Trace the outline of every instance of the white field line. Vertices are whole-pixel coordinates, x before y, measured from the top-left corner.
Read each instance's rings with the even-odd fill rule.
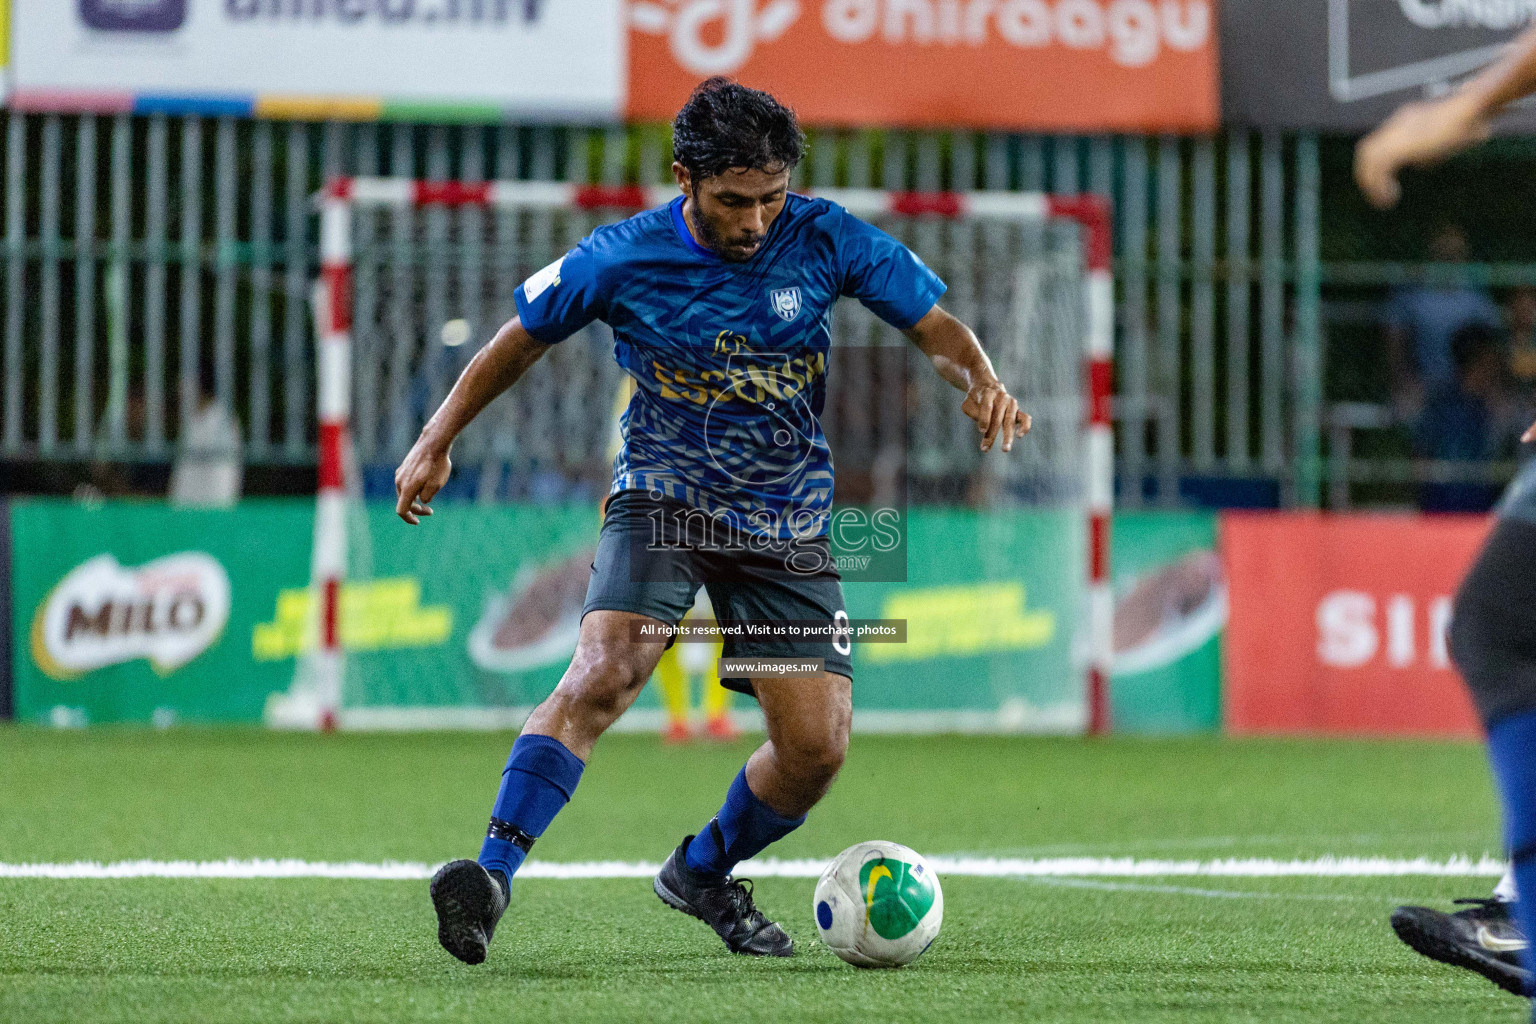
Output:
[[[1401,903],[1413,902],[1412,898],[1402,898],[1353,894],[1326,894],[1213,889],[1139,882],[1110,881],[1060,877],[1030,877],[1019,880],[1034,885],[1112,892],[1124,892],[1229,899],[1285,900],[1298,901]]]
[[[1156,878],[1185,877],[1263,878],[1284,877],[1393,877],[1412,876],[1497,877],[1503,874],[1504,862],[1488,857],[1455,856],[1441,861],[1432,858],[1326,857],[1305,860],[1225,859],[1207,861],[1077,857],[1033,859],[935,856],[927,859],[937,874],[997,878],[1063,877]],[[438,865],[415,862],[313,862],[295,859],[228,860],[216,861],[137,861],[9,864],[0,863],[0,878],[89,879],[148,878],[319,878],[371,880],[422,880],[430,878]],[[560,879],[645,878],[656,874],[660,864],[648,862],[530,862],[519,871],[518,879]],[[751,877],[817,878],[828,862],[820,859],[782,860],[769,858],[742,863],[737,873]]]

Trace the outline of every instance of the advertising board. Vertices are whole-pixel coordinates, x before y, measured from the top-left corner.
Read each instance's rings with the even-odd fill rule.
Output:
[[[1536,13],[1536,6],[1526,2],[1472,2],[1453,0],[1224,0],[1221,22],[1222,118],[1227,123],[1265,128],[1357,132],[1371,129],[1403,102],[1443,95],[1462,79],[1497,58]],[[1503,130],[1528,132],[1536,126],[1536,111],[1524,104],[1500,123]]]
[[[508,117],[604,121],[618,117],[624,79],[621,0],[562,3],[545,0],[13,0],[14,104],[23,109],[198,112],[285,117],[502,119]]]
[[[1480,730],[1471,702],[1449,659],[1446,636],[1454,594],[1492,520],[1484,517],[1235,513],[1222,517],[1221,544],[1231,588],[1231,612],[1225,655],[1225,726],[1231,733],[1344,733],[1476,736]]]

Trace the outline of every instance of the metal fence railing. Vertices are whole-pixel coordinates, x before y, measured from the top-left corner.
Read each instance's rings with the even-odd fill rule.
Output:
[[[204,391],[238,414],[251,465],[302,464],[314,461],[313,341],[307,293],[318,260],[311,196],[329,174],[657,182],[668,176],[668,137],[660,126],[620,128],[280,122],[193,117],[7,114],[3,136],[4,278],[0,306],[0,460],[167,461]],[[982,189],[1099,193],[1113,198],[1116,215],[1118,453],[1123,503],[1174,502],[1182,479],[1264,479],[1295,505],[1316,503],[1323,493],[1318,156],[1315,137],[1235,132],[1207,139],[816,131],[797,183],[930,191]]]

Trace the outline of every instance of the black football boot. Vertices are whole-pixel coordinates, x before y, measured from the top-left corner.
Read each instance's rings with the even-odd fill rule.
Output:
[[[1460,899],[1455,904],[1468,905],[1467,909],[1452,913],[1416,906],[1399,906],[1391,916],[1391,925],[1400,939],[1420,954],[1435,960],[1476,972],[1512,994],[1530,995],[1531,974],[1521,966],[1520,954],[1529,945],[1505,903],[1491,899]]]
[[[685,860],[686,850],[693,836],[688,836],[670,855],[655,878],[653,888],[660,899],[673,908],[700,919],[713,928],[732,952],[746,955],[787,957],[794,953],[793,941],[778,924],[768,920],[754,905],[750,880],[727,877],[723,879],[702,875],[690,869]]]
[[[508,906],[509,896],[500,872],[492,873],[474,860],[460,859],[444,865],[430,881],[430,894],[438,919],[438,938],[442,946],[455,957],[468,964],[480,964],[486,959],[487,949],[497,924]]]

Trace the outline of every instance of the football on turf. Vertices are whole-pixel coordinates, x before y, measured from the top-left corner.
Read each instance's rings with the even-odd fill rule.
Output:
[[[912,962],[925,951],[939,933],[943,915],[943,897],[939,880],[919,854],[903,845],[881,841],[869,841],[852,846],[838,855],[822,874],[814,892],[813,909],[821,940],[844,961],[862,968],[898,967]]]

